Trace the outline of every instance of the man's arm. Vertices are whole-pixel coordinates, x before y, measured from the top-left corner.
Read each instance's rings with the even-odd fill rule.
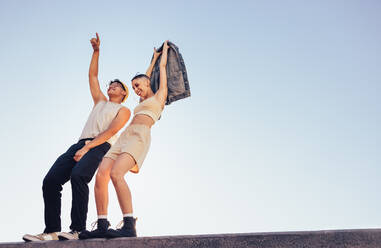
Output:
[[[92,57],[89,70],[89,82],[91,94],[94,102],[94,105],[103,100],[103,101],[107,101],[107,99],[100,89],[98,77],[98,67],[99,53],[100,41],[98,33],[96,33],[96,38],[92,38],[90,41],[94,51]]]
[[[153,69],[156,62],[161,53],[162,52],[157,52],[156,48],[154,48],[154,52],[153,57],[149,66],[146,72],[146,75],[150,78],[152,74]]]
[[[74,157],[74,160],[78,161],[92,148],[102,144],[112,137],[113,136],[126,124],[129,119],[131,114],[129,109],[122,107],[119,111],[117,115],[108,128],[108,129],[101,133],[97,136],[91,141],[87,143],[86,144],[83,148],[77,151]]]

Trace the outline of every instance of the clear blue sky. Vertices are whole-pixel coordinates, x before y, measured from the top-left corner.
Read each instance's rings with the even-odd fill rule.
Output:
[[[118,78],[127,82],[138,72],[145,72],[154,48],[167,38],[179,46],[187,67],[192,96],[167,107],[160,121],[153,127],[151,148],[140,173],[125,176],[133,194],[134,213],[138,217],[137,230],[139,236],[308,230],[381,227],[380,178],[381,166],[381,69],[381,3],[377,1],[168,1],[4,1],[0,3],[0,97],[1,109],[0,148],[2,160],[0,241],[20,241],[24,233],[41,233],[44,227],[43,216],[42,179],[56,158],[78,139],[92,106],[87,77],[92,50],[89,40],[97,32],[101,35],[100,79],[103,89],[108,80]],[[67,231],[70,224],[71,189],[69,182],[63,190],[62,215],[63,231]],[[121,213],[111,184],[109,216],[113,226],[121,220]],[[96,219],[92,180],[87,227]],[[138,98],[132,95],[125,105],[131,109],[136,105]]]

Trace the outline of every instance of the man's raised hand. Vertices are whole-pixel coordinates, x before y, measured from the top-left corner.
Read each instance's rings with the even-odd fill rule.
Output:
[[[94,50],[95,51],[99,51],[100,43],[100,39],[98,33],[96,33],[96,38],[92,38],[90,41],[92,46]]]

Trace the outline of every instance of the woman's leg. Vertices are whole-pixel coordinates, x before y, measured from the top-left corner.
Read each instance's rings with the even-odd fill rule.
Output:
[[[82,231],[79,235],[79,239],[102,238],[106,237],[108,226],[109,228],[109,223],[107,219],[108,199],[108,184],[110,180],[110,172],[112,167],[114,163],[114,160],[110,158],[104,157],[101,163],[98,168],[98,171],[96,175],[96,180],[94,188],[96,205],[98,216],[97,225],[97,229],[90,231]]]
[[[125,174],[132,168],[135,166],[135,160],[130,154],[126,153],[122,153],[117,159],[112,167],[110,175],[111,175],[111,179],[115,188],[120,206],[123,214],[128,214],[133,213],[132,203],[132,199],[130,190],[124,178]]]
[[[94,188],[96,205],[98,217],[100,215],[107,215],[108,203],[109,199],[108,194],[108,186],[110,179],[110,173],[115,161],[113,159],[105,157],[102,161],[98,169],[98,171],[96,175],[96,180]]]

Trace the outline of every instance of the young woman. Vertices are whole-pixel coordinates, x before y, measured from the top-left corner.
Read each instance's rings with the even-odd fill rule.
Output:
[[[134,110],[134,116],[132,121],[128,127],[124,130],[116,142],[104,157],[100,166],[96,177],[95,192],[95,196],[98,216],[97,229],[93,231],[84,231],[80,233],[79,238],[82,239],[107,237],[136,237],[136,233],[135,224],[136,220],[133,216],[133,212],[131,194],[130,190],[124,178],[125,174],[129,171],[134,173],[138,173],[141,167],[150,146],[150,129],[159,118],[164,107],[168,92],[167,85],[167,77],[166,70],[168,46],[168,40],[164,44],[160,64],[160,87],[155,94],[150,87],[150,76],[154,65],[159,55],[155,50],[154,57],[147,72],[148,75],[141,74],[136,76],[132,79],[132,87],[135,92],[140,98],[140,103]],[[109,225],[107,218],[108,196],[108,185],[110,177],[116,190],[119,204],[123,214],[123,224],[122,228],[114,230],[108,229]]]

